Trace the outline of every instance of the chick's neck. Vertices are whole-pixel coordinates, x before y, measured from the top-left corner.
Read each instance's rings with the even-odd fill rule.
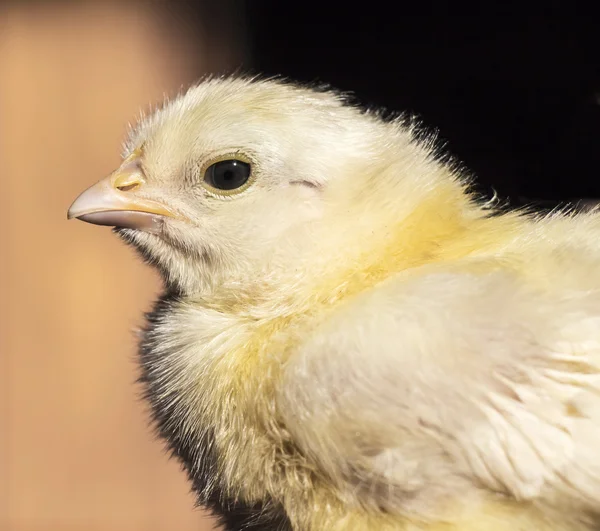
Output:
[[[428,190],[424,189],[415,195],[414,204],[396,205],[385,200],[381,201],[381,208],[372,208],[378,192],[374,189],[369,196],[349,198],[348,204],[334,204],[321,220],[307,228],[312,238],[306,238],[300,233],[293,236],[308,242],[294,246],[297,252],[283,257],[277,253],[258,270],[249,275],[243,272],[225,279],[208,292],[193,297],[198,303],[224,313],[249,317],[259,320],[310,312],[317,307],[332,306],[341,300],[365,290],[392,275],[425,265],[460,258],[472,251],[465,234],[483,230],[488,222],[488,215],[469,198],[460,184],[448,181]],[[340,210],[355,212],[352,216],[340,216]]]

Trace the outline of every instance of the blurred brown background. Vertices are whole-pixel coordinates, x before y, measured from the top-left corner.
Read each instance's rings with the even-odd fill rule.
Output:
[[[22,2],[0,2],[0,218],[2,225],[0,275],[0,525],[1,531],[97,531],[209,530],[212,523],[198,510],[178,464],[169,459],[147,425],[148,415],[137,393],[134,330],[159,288],[157,277],[106,229],[66,220],[66,211],[74,196],[117,166],[126,125],[140,109],[208,72],[220,72],[238,66],[243,48],[233,13],[224,28],[217,31],[214,12],[190,24],[185,10],[172,2]]]

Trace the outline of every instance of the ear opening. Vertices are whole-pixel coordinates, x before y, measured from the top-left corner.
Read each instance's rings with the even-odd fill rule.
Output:
[[[321,184],[306,180],[295,180],[297,181],[292,181],[291,180],[290,185],[296,185],[305,186],[310,188],[319,190],[323,188]]]

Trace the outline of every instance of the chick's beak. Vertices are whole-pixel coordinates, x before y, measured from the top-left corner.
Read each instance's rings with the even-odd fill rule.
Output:
[[[174,213],[161,203],[143,198],[138,195],[145,185],[145,178],[138,159],[126,160],[122,166],[111,175],[95,184],[79,195],[70,207],[67,215],[68,219],[76,218],[93,224],[138,229],[150,232],[158,231],[165,217],[175,217]]]

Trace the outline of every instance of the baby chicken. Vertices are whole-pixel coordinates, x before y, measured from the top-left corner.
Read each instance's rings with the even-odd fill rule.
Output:
[[[228,530],[570,531],[600,529],[600,214],[557,212],[545,216],[499,210],[473,196],[459,166],[438,155],[432,143],[407,122],[356,109],[338,94],[279,81],[229,78],[206,80],[147,116],[130,133],[119,170],[82,193],[69,209],[69,217],[111,227],[163,275],[165,292],[147,318],[140,345],[142,379],[159,433],[185,467],[201,505],[213,510]]]

